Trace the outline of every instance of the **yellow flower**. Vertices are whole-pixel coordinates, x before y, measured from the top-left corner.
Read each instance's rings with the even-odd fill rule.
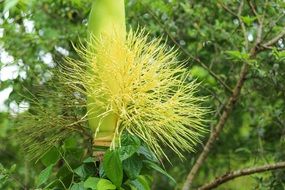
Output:
[[[162,146],[166,145],[182,158],[183,156],[181,151],[193,151],[194,145],[198,142],[201,135],[205,130],[203,127],[204,119],[204,115],[209,111],[201,105],[205,98],[195,96],[198,86],[195,80],[191,81],[186,68],[177,59],[177,51],[168,48],[166,44],[161,44],[161,39],[157,39],[149,40],[149,36],[143,30],[135,32],[130,31],[125,39],[118,37],[115,32],[114,35],[103,35],[99,38],[92,38],[88,43],[88,48],[79,49],[78,52],[82,57],[82,61],[68,59],[69,71],[64,75],[68,85],[72,86],[75,90],[85,94],[87,98],[87,102],[89,125],[94,131],[94,144],[100,146],[111,146],[113,149],[120,146],[120,139],[124,131],[136,136],[143,140],[153,151],[158,156],[165,155]]]

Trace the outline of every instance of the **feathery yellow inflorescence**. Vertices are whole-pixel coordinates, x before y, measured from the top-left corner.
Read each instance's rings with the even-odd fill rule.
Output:
[[[177,51],[170,49],[158,39],[149,40],[149,37],[144,30],[136,32],[130,31],[127,35],[126,39],[118,38],[114,35],[109,35],[99,38],[92,38],[88,43],[88,48],[79,48],[77,50],[83,61],[68,59],[69,69],[66,74],[65,80],[74,90],[85,94],[87,98],[94,100],[87,103],[89,119],[95,119],[98,126],[91,126],[94,131],[94,140],[99,146],[101,141],[106,142],[111,139],[111,148],[115,148],[120,145],[120,139],[124,131],[137,136],[141,139],[159,156],[163,155],[167,157],[162,148],[165,145],[170,148],[181,157],[183,157],[181,151],[193,151],[193,146],[198,142],[201,135],[205,130],[203,127],[204,119],[204,115],[209,111],[200,104],[204,101],[204,97],[196,97],[195,94],[199,85],[195,80],[191,81],[187,71],[181,62],[177,61]],[[102,121],[111,116],[110,126],[106,126],[106,122],[102,125]]]

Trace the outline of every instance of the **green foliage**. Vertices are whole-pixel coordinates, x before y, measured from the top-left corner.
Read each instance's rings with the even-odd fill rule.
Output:
[[[86,39],[86,24],[91,2],[87,0],[55,0],[28,1],[24,4],[13,0],[2,0],[0,4],[0,30],[4,30],[3,35],[0,39],[1,59],[0,65],[1,71],[0,91],[10,87],[12,91],[6,103],[11,113],[0,113],[0,189],[36,189],[39,174],[53,164],[50,176],[39,188],[46,189],[96,189],[100,180],[99,188],[118,188],[107,176],[102,165],[96,162],[92,154],[92,143],[87,140],[89,131],[85,131],[83,136],[73,130],[64,131],[58,130],[45,131],[45,135],[38,135],[40,128],[20,134],[16,132],[20,121],[26,122],[22,118],[28,117],[29,112],[49,117],[41,123],[42,129],[46,122],[53,122],[58,113],[69,113],[63,117],[85,114],[83,109],[76,108],[61,110],[57,106],[74,99],[73,97],[59,98],[50,100],[41,94],[55,93],[54,86],[47,83],[58,84],[57,79],[53,78],[54,67],[64,63],[63,59],[68,55],[73,58],[78,58],[71,43],[78,47],[79,39]],[[284,160],[285,152],[284,120],[285,116],[285,90],[284,38],[252,60],[249,56],[245,46],[245,38],[238,19],[222,7],[227,6],[232,12],[237,13],[240,1],[234,0],[219,1],[177,0],[143,0],[126,0],[127,28],[142,26],[154,37],[166,36],[168,40],[162,41],[168,45],[180,48],[180,60],[187,60],[185,65],[191,76],[201,81],[201,93],[209,98],[205,106],[211,107],[214,111],[207,116],[212,125],[217,121],[223,104],[230,94],[208,70],[200,65],[193,57],[199,59],[211,71],[231,88],[236,84],[243,61],[249,61],[251,66],[239,99],[237,101],[233,112],[193,184],[195,188],[231,170]],[[186,159],[182,162],[166,149],[172,164],[156,158],[142,142],[129,136],[124,136],[126,142],[118,151],[123,170],[122,189],[157,189],[170,190],[180,188],[202,147],[197,149],[196,153],[185,154]],[[258,16],[254,15],[245,1],[241,16],[247,30],[249,47],[253,46],[257,35],[258,19],[264,14],[264,30],[261,38],[266,42],[276,36],[284,27],[285,23],[284,13],[285,3],[279,0],[270,1],[252,1],[257,9]],[[280,170],[238,179],[220,186],[220,190],[251,189],[265,189],[278,190],[284,188],[285,180],[284,170]],[[34,96],[46,105],[44,108],[13,114],[12,107],[24,101],[34,106]],[[23,135],[29,136],[34,143],[37,138],[46,139],[44,148],[38,147],[32,150],[19,151],[19,145],[27,143],[20,140]],[[19,68],[19,74],[4,81],[3,69],[13,65]],[[14,58],[9,62],[2,59],[3,50]],[[30,162],[25,158],[27,154],[39,158],[37,163]],[[176,185],[167,175],[162,175],[165,169],[176,180]],[[43,58],[51,55],[52,64],[47,64]],[[30,21],[34,26],[30,31],[26,26]],[[25,125],[34,125],[40,122],[36,120]],[[56,140],[63,135],[66,140]],[[49,134],[53,134],[50,139],[46,138]],[[181,48],[191,55],[185,54]],[[163,168],[159,162],[163,162]]]
[[[5,0],[4,4],[4,8],[3,12],[7,12],[8,11],[17,4],[19,0]]]
[[[111,182],[108,180],[104,179],[100,179],[97,185],[97,189],[100,190],[111,190],[116,189],[116,186]]]
[[[160,168],[157,162],[149,159],[150,155],[140,153],[139,148],[134,152],[125,152],[124,154],[120,154],[123,150],[134,149],[138,143],[141,144],[138,139],[129,135],[125,134],[123,139],[132,139],[137,143],[130,144],[122,144],[121,148],[113,151],[109,150],[105,153],[103,162],[100,162],[92,157],[84,157],[82,161],[74,159],[68,155],[63,155],[63,152],[67,152],[63,144],[59,149],[53,149],[50,151],[40,160],[44,167],[36,178],[35,187],[46,189],[55,189],[68,188],[74,190],[83,189],[81,190],[92,189],[100,190],[117,189],[150,189],[152,178],[150,177],[152,172],[148,168],[152,168],[174,181],[174,180],[167,172]],[[9,178],[9,174],[15,170],[15,166],[8,171],[2,167],[1,172],[1,180],[6,180]],[[52,158],[53,161],[47,162],[47,158]],[[146,151],[149,149],[140,144],[140,147],[144,147]],[[49,163],[53,163],[47,166],[45,166]]]
[[[89,188],[93,190],[94,189],[95,190],[97,187],[97,185],[100,180],[100,178],[90,177],[88,177],[84,183],[84,188]]]
[[[136,156],[133,156],[123,161],[123,165],[124,171],[129,179],[136,179],[139,175],[143,166],[143,164],[139,156],[135,155]]]
[[[107,151],[104,156],[103,167],[107,177],[118,187],[120,187],[122,182],[123,176],[123,170],[122,163],[120,159],[119,154],[117,150],[113,150],[115,151]]]
[[[49,166],[43,170],[42,170],[37,179],[36,184],[38,187],[45,183],[47,181],[51,174],[52,173],[53,165],[51,165]]]

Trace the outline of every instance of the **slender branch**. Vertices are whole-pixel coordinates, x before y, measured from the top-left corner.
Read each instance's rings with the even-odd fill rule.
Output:
[[[284,36],[285,36],[285,26],[282,31],[276,36],[267,42],[262,45],[263,47],[267,48],[275,44],[278,40]]]
[[[232,15],[236,17],[237,17],[236,13],[234,13],[231,9],[221,2],[218,2],[218,5],[222,6],[224,9],[226,11]]]
[[[227,182],[236,178],[253,174],[258,173],[274,170],[281,169],[285,168],[285,162],[277,162],[279,163],[265,165],[263,166],[247,168],[235,171],[232,171],[225,174],[217,178],[213,181],[197,189],[200,190],[209,190],[217,187]]]
[[[243,34],[244,38],[245,48],[248,49],[248,36],[245,25],[241,18],[241,15],[244,4],[242,0],[241,2],[238,9],[238,13],[236,14],[228,7],[224,4],[221,2],[218,3],[219,5],[223,7],[223,9],[232,15],[236,17],[239,21]]]
[[[260,21],[261,21],[255,7],[252,2],[251,0],[247,0],[249,6],[252,12],[257,19],[260,25]]]
[[[269,29],[266,33],[263,38],[266,39],[267,37],[272,31],[277,24],[285,15],[285,13],[282,13],[273,23],[271,26],[270,28],[269,26]],[[267,23],[266,26],[271,24],[269,23]]]
[[[248,40],[248,36],[245,25],[241,17],[241,15],[243,8],[244,4],[243,0],[240,2],[240,5],[238,9],[238,13],[237,15],[239,22],[240,23],[244,38],[244,41],[246,50],[248,50],[249,45]]]

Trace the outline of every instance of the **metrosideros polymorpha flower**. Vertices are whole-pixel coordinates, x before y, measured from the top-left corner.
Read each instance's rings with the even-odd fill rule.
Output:
[[[125,20],[124,0],[97,0],[93,3],[89,19],[87,44],[76,49],[81,58],[80,60],[68,58],[65,64],[60,67],[60,71],[54,74],[63,88],[55,88],[54,99],[67,104],[57,103],[58,111],[52,111],[53,120],[48,122],[44,116],[49,109],[41,105],[42,114],[30,114],[26,119],[32,118],[38,129],[45,128],[41,131],[53,128],[58,130],[58,136],[54,134],[53,142],[57,143],[68,134],[68,130],[76,130],[77,125],[88,125],[92,132],[94,146],[115,148],[120,147],[121,137],[125,133],[137,136],[158,156],[165,155],[162,147],[167,147],[183,158],[181,151],[191,151],[205,130],[203,126],[205,114],[209,111],[201,105],[205,99],[195,95],[199,86],[196,82],[189,77],[189,73],[183,63],[177,60],[177,51],[168,47],[161,39],[150,39],[149,35],[142,29],[126,31]],[[80,115],[75,111],[82,108]],[[29,127],[23,127],[26,129],[33,130]],[[55,92],[59,89],[60,93]]]

